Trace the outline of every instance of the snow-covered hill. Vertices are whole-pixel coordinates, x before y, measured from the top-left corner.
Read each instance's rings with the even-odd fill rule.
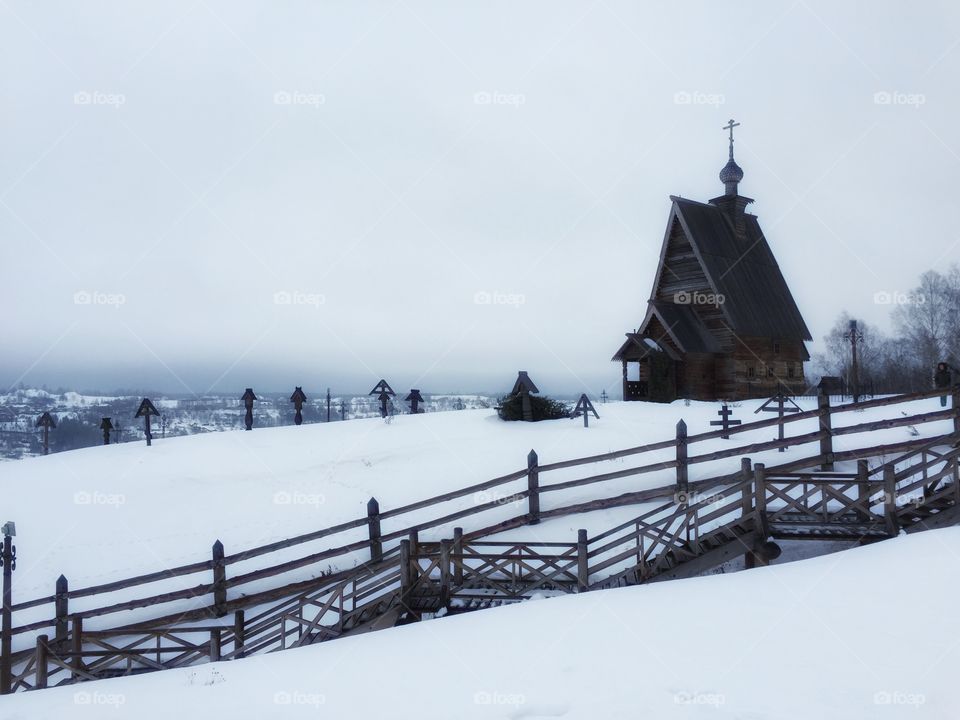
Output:
[[[18,567],[15,594],[17,601],[52,593],[55,578],[63,572],[74,589],[210,558],[210,546],[218,537],[231,553],[364,516],[369,497],[376,496],[383,511],[525,468],[528,450],[535,447],[543,464],[672,438],[677,419],[685,418],[691,434],[708,431],[718,404],[677,402],[672,404],[614,403],[599,406],[601,417],[586,430],[579,419],[532,423],[502,423],[492,409],[395,417],[389,423],[378,419],[221,433],[155,440],[152,447],[136,444],[91,448],[0,464],[0,484],[4,497],[2,519],[17,522]],[[674,481],[673,471],[669,469],[543,496],[543,508],[669,484]],[[773,428],[691,446],[691,455],[774,437]],[[538,526],[539,538],[565,540],[588,520],[578,518]],[[671,450],[606,463],[594,472],[618,469],[674,457]],[[740,467],[736,456],[718,464],[690,466],[691,481]],[[816,452],[812,445],[780,453],[756,454],[753,460],[772,464]],[[835,425],[863,422],[891,411],[884,408],[835,416]],[[872,433],[870,442],[894,442],[911,438],[907,428]],[[542,475],[544,485],[588,474],[581,467]],[[746,423],[759,418],[751,412],[760,401],[749,401],[735,411]],[[817,429],[815,418],[789,426],[788,436]],[[919,427],[923,435],[948,432],[949,420]],[[936,398],[910,404],[911,413],[939,409]],[[861,435],[837,438],[837,449],[865,442]],[[462,498],[456,508],[490,500],[489,495]],[[524,510],[505,503],[500,517],[512,517]],[[501,491],[505,496],[523,486],[522,481]],[[624,518],[636,515],[636,508],[626,508]],[[495,522],[497,516],[487,513],[482,521]],[[436,511],[426,510],[422,517],[436,517]],[[549,536],[554,525],[560,536]]]
[[[694,718],[768,720],[881,720],[885,718],[955,720],[960,714],[955,675],[960,659],[956,559],[960,553],[960,528],[933,531],[810,560],[738,573],[563,597],[439,619],[266,656],[17,695],[0,701],[2,720],[103,719],[167,720],[172,717],[220,717],[235,720],[330,718],[440,720],[550,718],[593,720]]]

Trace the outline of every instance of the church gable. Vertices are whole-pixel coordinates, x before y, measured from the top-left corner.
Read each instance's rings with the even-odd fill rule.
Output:
[[[713,348],[731,346],[730,318],[725,314],[720,297],[707,273],[697,248],[691,242],[676,200],[674,201],[661,251],[661,257],[650,300],[650,310],[640,331],[646,333],[652,332],[648,327],[653,311],[657,313],[672,331],[682,331],[688,338],[695,339],[696,348],[684,348],[684,350],[700,351],[701,346],[709,346]]]
[[[690,241],[675,203],[672,209],[661,251],[661,257],[650,301],[674,302],[687,305],[687,298],[695,293],[713,293],[713,289],[696,250]]]

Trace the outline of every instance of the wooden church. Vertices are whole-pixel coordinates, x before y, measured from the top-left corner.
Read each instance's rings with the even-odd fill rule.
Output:
[[[791,393],[805,389],[803,363],[810,358],[803,342],[812,339],[755,215],[745,212],[752,200],[737,193],[744,173],[733,158],[733,128],[740,124],[731,120],[724,129],[729,130],[729,159],[719,176],[725,188],[724,194],[705,203],[674,196],[646,314],[638,330],[630,332],[612,359],[623,364],[623,399],[665,401],[681,398],[704,400],[731,400],[774,395],[780,388]]]

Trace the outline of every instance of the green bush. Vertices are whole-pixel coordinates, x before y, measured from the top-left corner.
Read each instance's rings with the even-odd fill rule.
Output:
[[[565,403],[548,397],[541,397],[533,395],[529,397],[534,421],[565,418],[569,416],[569,409]],[[502,396],[499,400],[499,405],[497,409],[500,419],[507,421],[523,420],[522,398],[520,394]]]

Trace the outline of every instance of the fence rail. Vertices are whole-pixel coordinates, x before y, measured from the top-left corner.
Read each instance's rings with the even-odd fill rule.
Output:
[[[777,473],[759,503],[782,503],[764,523],[804,522],[794,515],[802,508],[828,523],[837,516],[830,508],[837,505],[870,521],[877,517],[871,495],[847,503],[842,499],[873,485],[875,470],[863,476],[848,473],[821,478],[799,470],[900,451],[919,467],[894,469],[893,483],[922,474],[909,488],[942,499],[945,479],[956,489],[956,458],[951,466],[928,438],[834,452],[833,437],[953,420],[953,440],[960,436],[960,387],[954,387],[951,408],[835,427],[833,420],[845,413],[898,405],[943,395],[940,389],[831,407],[828,397],[820,396],[817,409],[690,436],[679,426],[676,438],[617,451],[541,465],[534,451],[522,470],[382,512],[372,499],[367,516],[316,531],[231,554],[215,543],[209,560],[79,589],[68,590],[65,579],[54,594],[11,605],[14,613],[50,605],[50,617],[9,629],[14,636],[52,629],[54,638],[41,634],[48,652],[55,648],[67,666],[71,660],[63,645],[73,625],[81,629],[84,620],[150,607],[169,607],[192,599],[200,605],[139,624],[142,638],[151,638],[150,625],[197,622],[257,608],[258,614],[219,632],[217,638],[185,648],[184,652],[223,655],[226,646],[234,656],[249,648],[283,647],[294,634],[301,643],[317,634],[342,634],[370,619],[371,612],[409,597],[412,587],[443,572],[475,583],[474,592],[506,592],[499,578],[508,564],[543,578],[544,587],[588,587],[589,575],[608,570],[615,581],[643,581],[692,558],[704,547],[732,541],[761,529],[756,507],[748,513],[746,499],[756,497],[756,479],[744,479],[743,470],[688,482],[689,466],[790,447],[817,444],[815,453],[769,468]],[[597,537],[552,551],[544,544],[513,545],[492,553],[493,544],[478,542],[485,535],[548,518],[620,505],[647,503],[675,494],[725,486],[734,497],[721,504],[671,501]],[[476,529],[451,541],[446,560],[406,576],[392,570],[405,552],[423,560],[431,547],[409,548],[409,537],[494,510],[503,515],[503,498],[457,508],[453,501],[526,480],[505,498],[525,506],[520,513]],[[540,509],[540,496],[672,468],[676,473],[676,484]],[[814,431],[768,441],[746,443],[701,454],[690,453],[699,443],[813,419],[819,421]],[[362,568],[331,572],[328,576],[288,582],[268,590],[250,591],[249,584],[368,551],[370,559]],[[195,578],[195,584],[161,593],[127,599],[70,613],[69,601],[115,593],[177,578]],[[672,458],[545,484],[550,473],[669,450],[674,449]],[[340,536],[339,545],[228,576],[226,568],[315,541]],[[382,533],[381,523],[400,520],[433,507],[445,507],[441,515]],[[12,654],[15,661],[36,664],[37,649],[31,647]],[[337,615],[337,630],[318,630],[324,616]],[[343,534],[365,532],[366,537],[350,541]],[[25,687],[25,674],[13,678],[15,686]],[[139,627],[134,622],[121,628],[129,633]],[[122,650],[134,657],[139,644]],[[627,568],[618,567],[631,558],[638,560]],[[437,558],[445,553],[438,544]]]

